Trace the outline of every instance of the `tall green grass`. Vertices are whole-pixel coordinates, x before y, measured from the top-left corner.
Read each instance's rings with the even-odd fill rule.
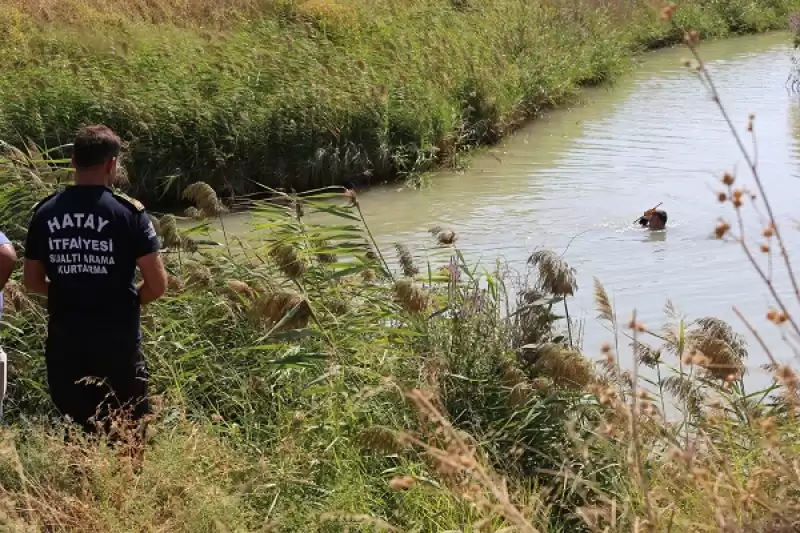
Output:
[[[582,354],[565,321],[569,298],[576,291],[574,271],[552,252],[533,253],[526,271],[514,275],[502,263],[490,268],[467,264],[447,231],[437,231],[440,250],[428,264],[415,264],[406,243],[399,243],[397,258],[377,254],[354,193],[333,187],[256,203],[251,237],[212,247],[201,243],[208,219],[220,215],[220,200],[207,184],[195,183],[186,190],[195,206],[196,228],[181,232],[172,214],[155,219],[171,278],[167,297],[146,307],[143,319],[145,349],[151,372],[155,412],[150,441],[140,464],[101,443],[65,442],[48,399],[42,357],[46,315],[43,302],[21,289],[18,271],[6,289],[2,343],[11,358],[10,390],[0,447],[0,520],[12,531],[379,531],[618,531],[722,530],[706,499],[712,493],[727,522],[771,532],[788,519],[795,493],[790,490],[797,429],[790,388],[746,391],[742,381],[748,350],[728,325],[712,318],[690,321],[669,305],[663,330],[619,317],[599,281],[594,286],[598,315],[615,332],[617,348],[601,347],[596,365]],[[33,203],[68,178],[67,163],[40,151],[23,152],[5,146],[0,162],[0,224],[20,246]],[[626,344],[633,346],[637,362],[654,370],[651,383],[614,356]],[[673,404],[679,416],[665,421],[666,404]],[[335,222],[310,223],[320,212]]]
[[[229,3],[191,10],[175,0],[119,7],[99,1],[62,0],[34,3],[3,0],[0,11],[0,137],[20,146],[28,137],[52,146],[67,143],[80,123],[103,122],[118,130],[130,143],[128,169],[137,195],[152,203],[175,204],[186,184],[203,179],[224,196],[263,191],[257,184],[301,191],[329,185],[416,177],[421,172],[443,164],[458,164],[465,149],[496,141],[526,119],[574,97],[579,87],[612,79],[624,69],[634,51],[678,42],[681,36],[658,21],[658,11],[643,2],[531,2],[515,0],[452,2],[448,0],[341,2],[329,0],[300,3],[277,1]],[[707,38],[782,27],[793,0],[688,1],[678,15]]]
[[[430,531],[455,528],[474,511],[448,494],[422,494],[400,499],[387,483],[400,474],[428,477],[436,490],[435,469],[421,458],[404,457],[394,435],[399,429],[423,428],[402,394],[407,389],[436,383],[443,406],[465,432],[496,436],[486,454],[497,464],[530,477],[536,468],[556,468],[569,414],[591,415],[592,402],[574,402],[591,376],[589,363],[568,347],[556,310],[560,301],[551,282],[537,283],[536,268],[529,283],[515,290],[496,272],[467,265],[456,248],[442,243],[439,264],[417,265],[403,252],[398,258],[377,256],[356,198],[337,187],[256,205],[250,240],[230,239],[227,246],[209,247],[198,243],[204,226],[180,233],[171,214],[156,220],[171,277],[168,297],[145,308],[143,328],[156,410],[155,433],[141,473],[127,472],[111,452],[78,445],[62,448],[47,392],[42,355],[46,315],[43,303],[20,288],[18,272],[7,288],[2,345],[9,354],[11,371],[5,421],[17,428],[6,436],[7,454],[0,456],[0,487],[10,510],[37,503],[27,514],[14,511],[14,523],[51,524],[69,530],[109,531],[139,523],[144,531],[165,515],[171,530],[212,531],[216,520],[232,530],[257,530],[266,515],[274,518],[280,531],[340,531],[342,519],[327,514],[372,516],[411,529]],[[63,181],[65,161],[7,148],[1,163],[0,223],[21,247],[32,203]],[[199,218],[217,215],[220,202],[209,186],[199,183],[189,188]],[[85,471],[67,472],[54,465],[74,455]],[[339,223],[313,225],[307,218],[321,211]],[[510,464],[507,455],[522,442],[532,449]],[[128,476],[135,476],[138,485],[117,496]],[[517,419],[522,407],[530,410],[526,419]],[[558,264],[538,265],[557,273]],[[175,453],[182,447],[192,448],[188,454]],[[516,357],[524,344],[525,360]]]

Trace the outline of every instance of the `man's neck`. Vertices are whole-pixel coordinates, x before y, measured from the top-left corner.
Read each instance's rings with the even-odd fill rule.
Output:
[[[98,173],[86,172],[77,172],[75,178],[75,184],[78,186],[107,186],[107,180],[106,176]]]

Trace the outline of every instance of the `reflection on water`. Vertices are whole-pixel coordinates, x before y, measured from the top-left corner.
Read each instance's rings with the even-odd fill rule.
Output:
[[[584,105],[552,113],[476,159],[466,173],[442,172],[422,191],[398,190],[397,184],[360,193],[361,206],[380,245],[393,257],[393,243],[427,246],[431,226],[448,226],[460,233],[458,244],[468,257],[490,267],[499,256],[521,269],[533,249],[544,246],[561,253],[578,272],[579,290],[572,307],[585,323],[585,349],[591,355],[610,334],[597,320],[593,304],[593,277],[599,278],[613,298],[623,323],[635,307],[639,318],[655,329],[664,323],[664,306],[668,299],[690,318],[717,316],[744,330],[732,309],[734,303],[750,318],[771,346],[784,347],[779,332],[764,319],[769,303],[768,293],[737,244],[712,239],[717,218],[733,216],[729,207],[717,203],[718,177],[723,170],[738,168],[737,184],[755,188],[724,120],[696,77],[680,67],[685,50],[677,49],[648,54],[639,69],[613,87],[586,91]],[[775,34],[703,44],[702,51],[731,117],[744,136],[748,113],[755,113],[759,164],[777,218],[795,218],[800,199],[798,131],[800,127],[797,101],[784,89],[790,62],[787,35]],[[659,201],[670,217],[666,231],[648,231],[631,222]],[[757,251],[764,220],[747,208],[745,226]],[[776,259],[774,284],[782,294],[792,295]],[[750,367],[755,368],[767,360],[750,338]],[[787,247],[800,259],[797,230],[787,231]],[[758,258],[767,270],[766,257]]]

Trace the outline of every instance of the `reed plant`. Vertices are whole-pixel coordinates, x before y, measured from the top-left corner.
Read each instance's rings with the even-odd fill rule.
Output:
[[[5,414],[7,452],[0,461],[0,478],[8,519],[17,527],[104,531],[154,527],[162,515],[170,530],[258,530],[266,513],[281,531],[337,531],[355,515],[427,530],[458,526],[468,507],[445,494],[402,499],[387,485],[394,471],[428,475],[434,488],[435,469],[424,460],[402,458],[396,432],[422,426],[413,408],[404,401],[403,390],[436,383],[442,408],[466,431],[492,440],[485,452],[494,465],[530,477],[537,468],[556,468],[569,414],[590,416],[592,405],[573,401],[591,378],[590,364],[569,346],[561,318],[554,312],[562,296],[552,292],[569,281],[569,267],[553,259],[546,283],[537,283],[537,268],[517,287],[510,287],[502,264],[489,271],[467,263],[456,245],[457,235],[444,227],[430,229],[442,264],[417,265],[407,243],[397,243],[398,261],[380,252],[361,213],[356,193],[336,187],[290,195],[274,190],[272,199],[252,203],[252,227],[247,237],[226,236],[227,245],[214,245],[208,223],[224,211],[220,198],[206,183],[196,182],[184,191],[194,208],[186,215],[152,215],[162,243],[170,280],[167,297],[146,307],[142,320],[155,409],[150,443],[141,466],[99,443],[62,444],[60,425],[49,401],[42,357],[46,319],[44,301],[23,291],[17,271],[7,287],[2,342],[10,357],[10,385]],[[0,223],[21,248],[33,204],[72,178],[59,148],[46,151],[32,146],[26,151],[7,148],[0,162]],[[132,479],[143,486],[115,496]],[[521,441],[537,451],[515,455]],[[61,461],[76,462],[81,468],[64,472]],[[215,494],[221,499],[212,506],[201,502]],[[178,476],[162,485],[156,475],[174,476]],[[333,222],[312,222],[321,214]],[[185,445],[192,453],[175,453]]]

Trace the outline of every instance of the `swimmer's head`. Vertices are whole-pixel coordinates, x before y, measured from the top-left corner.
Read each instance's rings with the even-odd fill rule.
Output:
[[[657,230],[664,229],[666,225],[668,217],[666,212],[662,210],[655,210],[649,218],[648,228],[653,230]]]

